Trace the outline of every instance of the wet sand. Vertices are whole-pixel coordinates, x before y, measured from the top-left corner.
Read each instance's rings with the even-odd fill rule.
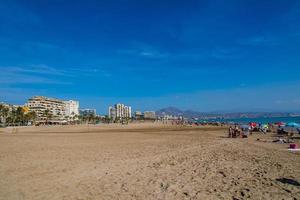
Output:
[[[292,153],[287,151],[288,144],[278,144],[264,141],[273,141],[271,134],[264,136],[256,134],[247,139],[236,139],[224,138],[226,129],[215,127],[206,127],[198,128],[153,124],[137,124],[126,126],[88,126],[38,127],[20,128],[14,131],[10,128],[0,129],[0,199],[105,199],[250,199],[300,199],[300,152]]]

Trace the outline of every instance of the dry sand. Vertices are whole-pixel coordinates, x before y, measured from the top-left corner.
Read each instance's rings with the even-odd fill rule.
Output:
[[[20,128],[12,134],[12,128],[0,129],[0,199],[6,200],[11,199],[119,199],[262,199],[300,199],[300,153],[292,153],[287,151],[287,144],[277,144],[270,142],[262,142],[272,140],[271,136],[254,135],[247,139],[233,139],[225,138],[225,130],[221,128],[195,128],[179,127],[155,124],[144,124],[140,125],[118,126],[88,126],[42,127]],[[262,138],[258,142],[256,138]]]

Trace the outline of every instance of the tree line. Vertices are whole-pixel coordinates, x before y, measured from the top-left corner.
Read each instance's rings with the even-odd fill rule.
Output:
[[[36,112],[32,111],[27,112],[25,111],[27,110],[22,107],[17,107],[0,104],[0,126],[21,126],[34,125],[38,125],[37,123],[38,119],[40,124],[43,121],[43,124],[51,124],[51,120],[59,118],[60,119],[64,119],[69,124],[77,124],[90,123],[95,124],[100,122],[105,123],[109,123],[110,121],[106,115],[106,117],[102,117],[92,114],[78,115],[74,115],[76,114],[72,113],[72,116],[65,116],[63,117],[61,113],[56,114],[58,115],[53,115],[51,111],[49,110],[44,110],[42,116],[44,120],[41,120],[40,121],[39,118]]]
[[[37,114],[33,111],[25,112],[25,109],[22,107],[13,107],[0,104],[0,121],[3,127],[4,126],[19,125],[17,126],[27,125],[30,123],[34,122],[37,118]]]

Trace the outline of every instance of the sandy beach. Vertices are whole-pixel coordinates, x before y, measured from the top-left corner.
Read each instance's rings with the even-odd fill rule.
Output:
[[[134,124],[130,125],[93,125],[45,127],[26,127],[15,130],[11,128],[0,129],[0,200],[13,199],[139,199],[289,199],[293,200],[300,199],[300,152],[291,152],[287,150],[288,144],[282,144],[272,143],[273,138],[271,133],[265,135],[255,134],[247,139],[234,139],[225,137],[227,129],[220,127],[185,127],[157,124]]]

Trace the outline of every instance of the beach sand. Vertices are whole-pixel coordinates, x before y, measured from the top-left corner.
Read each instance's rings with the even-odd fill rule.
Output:
[[[287,151],[288,144],[279,144],[268,142],[273,140],[271,134],[264,136],[256,134],[247,139],[231,139],[225,137],[226,129],[219,127],[184,127],[156,124],[134,124],[130,125],[71,126],[53,127],[29,127],[14,129],[10,128],[0,129],[0,199],[6,200],[13,199],[141,199],[283,199],[300,199],[300,152],[293,153]]]

